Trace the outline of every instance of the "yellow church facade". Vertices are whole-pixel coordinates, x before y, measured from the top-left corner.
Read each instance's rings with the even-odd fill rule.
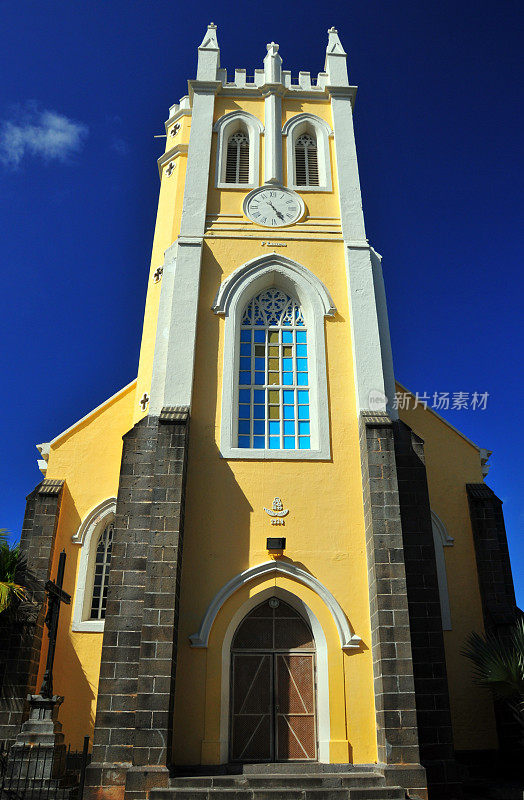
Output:
[[[385,784],[430,797],[451,796],[458,784],[457,752],[498,749],[497,719],[491,701],[474,683],[461,650],[469,633],[503,624],[514,606],[506,549],[488,558],[489,542],[503,527],[499,501],[484,483],[486,453],[422,404],[398,411],[392,360],[381,261],[365,236],[352,117],[357,89],[348,82],[345,53],[335,28],[329,31],[324,72],[315,79],[301,71],[297,82],[283,67],[277,44],[268,45],[263,67],[250,76],[238,68],[231,80],[220,66],[216,27],[211,24],[199,49],[197,75],[186,96],[169,110],[165,154],[159,159],[160,191],[137,379],[49,443],[41,445],[44,492],[31,501],[50,529],[47,572],[54,576],[61,549],[68,555],[64,587],[73,601],[61,612],[54,680],[55,693],[66,696],[59,715],[67,741],[78,748],[86,732],[94,738],[87,792],[89,798],[153,798],[155,790],[177,786],[172,770],[256,764],[311,764],[332,772],[353,766],[380,772]],[[505,599],[490,594],[491,568],[505,575]],[[45,666],[45,645],[33,680],[38,686]]]

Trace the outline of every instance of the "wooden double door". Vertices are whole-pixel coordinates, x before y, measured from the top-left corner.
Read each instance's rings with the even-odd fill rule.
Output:
[[[243,620],[233,639],[231,657],[231,718],[230,757],[232,761],[248,762],[301,761],[315,760],[317,756],[317,738],[315,690],[315,652],[313,636],[305,620],[289,605],[275,597],[257,607]]]

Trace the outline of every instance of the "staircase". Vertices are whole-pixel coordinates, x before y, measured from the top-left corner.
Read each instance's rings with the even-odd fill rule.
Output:
[[[302,771],[294,773],[279,771],[280,765],[273,764],[270,771],[250,771],[235,775],[181,776],[173,777],[170,782],[170,788],[150,790],[150,800],[405,800],[405,790],[399,787],[386,786],[384,776],[371,771],[321,772],[316,764],[317,772]]]

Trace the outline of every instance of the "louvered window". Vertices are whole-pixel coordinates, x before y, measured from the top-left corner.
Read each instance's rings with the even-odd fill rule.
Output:
[[[107,597],[109,573],[111,559],[112,543],[114,525],[112,521],[104,529],[99,539],[96,552],[95,569],[93,590],[90,619],[96,619],[103,620],[105,616]]]
[[[295,151],[296,186],[319,186],[319,177],[317,147],[315,139],[309,134],[303,134],[296,139]]]
[[[235,184],[244,184],[249,183],[249,141],[247,135],[241,131],[237,131],[229,137],[227,145],[226,172],[225,182]]]

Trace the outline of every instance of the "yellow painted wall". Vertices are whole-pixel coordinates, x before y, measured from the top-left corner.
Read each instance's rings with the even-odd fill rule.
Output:
[[[430,503],[432,509],[442,521],[454,540],[453,546],[444,548],[450,605],[452,630],[444,632],[454,740],[455,747],[459,750],[486,749],[498,747],[492,702],[488,694],[474,685],[470,663],[461,653],[468,635],[473,631],[484,633],[481,602],[473,538],[465,484],[483,482],[479,450],[433,412],[420,406],[399,411],[400,416],[424,441]]]
[[[75,589],[79,563],[80,546],[71,541],[81,522],[91,509],[107,498],[117,496],[122,448],[122,437],[132,426],[133,404],[136,386],[135,381],[55,440],[51,446],[46,477],[64,479],[65,483],[51,576],[55,578],[59,553],[64,547],[67,555],[64,590],[72,595],[71,605],[61,607],[54,671],[54,692],[66,698],[60,710],[60,717],[67,743],[71,743],[72,748],[81,749],[84,735],[92,735],[96,706],[96,697],[99,677],[102,637],[102,633],[72,632],[71,621],[75,598]],[[47,637],[44,633],[44,645],[41,656],[38,686],[41,682],[47,654]]]

